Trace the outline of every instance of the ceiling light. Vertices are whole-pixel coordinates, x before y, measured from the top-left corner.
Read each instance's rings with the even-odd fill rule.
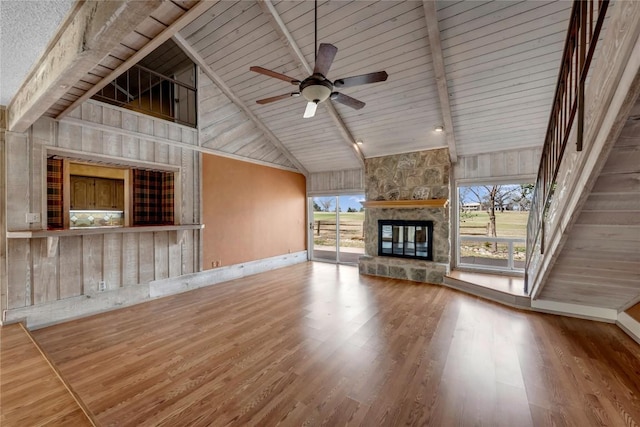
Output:
[[[363,145],[363,141],[361,139],[357,139],[359,140],[356,140],[356,144],[359,145]]]
[[[314,117],[317,107],[317,103],[313,101],[308,102],[308,103],[304,113],[303,118],[309,118]]]
[[[434,131],[439,133],[444,131],[444,127],[442,126],[436,126],[434,129]]]
[[[306,79],[300,84],[301,94],[307,101],[316,103],[316,104],[324,101],[329,98],[333,90],[333,86],[331,82],[323,78],[321,75],[313,75]]]

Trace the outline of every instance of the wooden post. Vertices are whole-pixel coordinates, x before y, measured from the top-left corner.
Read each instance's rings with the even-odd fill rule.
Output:
[[[320,233],[320,222],[322,221],[318,220],[317,223],[318,223],[317,226],[317,234],[319,237]]]

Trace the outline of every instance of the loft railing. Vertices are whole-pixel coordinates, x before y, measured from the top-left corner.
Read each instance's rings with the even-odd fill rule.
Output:
[[[527,250],[526,271],[528,272],[537,242],[540,241],[540,253],[544,254],[545,244],[544,228],[546,215],[554,193],[557,176],[570,134],[575,120],[577,141],[576,146],[577,152],[582,150],[584,126],[585,99],[585,83],[609,2],[609,0],[574,0],[567,37],[565,43],[561,66],[549,122],[546,134],[527,227]],[[529,291],[528,277],[525,279],[525,292]]]
[[[139,65],[135,65],[100,90],[92,98],[114,105],[142,112],[146,114],[192,127],[196,127],[197,88]]]

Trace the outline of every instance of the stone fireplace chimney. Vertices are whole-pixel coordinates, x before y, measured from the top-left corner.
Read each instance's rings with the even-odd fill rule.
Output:
[[[365,164],[366,187],[365,218],[365,255],[360,257],[359,264],[360,273],[430,283],[442,283],[444,275],[450,271],[450,207],[448,202],[450,195],[449,171],[451,166],[447,149],[436,149],[425,151],[366,159]],[[381,255],[379,249],[378,223],[381,220],[433,221],[432,249],[433,261]]]

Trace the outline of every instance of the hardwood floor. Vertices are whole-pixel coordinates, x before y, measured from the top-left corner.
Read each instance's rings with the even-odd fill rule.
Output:
[[[358,275],[357,268],[319,263],[306,263],[35,331],[35,336],[100,424],[125,426],[246,425],[354,425],[371,426],[390,425],[583,426],[598,425],[623,426],[640,424],[640,347],[614,325],[514,310],[439,286]]]
[[[64,425],[77,427],[94,425],[81,408],[31,339],[22,325],[14,324],[0,328],[0,426],[25,426]]]

